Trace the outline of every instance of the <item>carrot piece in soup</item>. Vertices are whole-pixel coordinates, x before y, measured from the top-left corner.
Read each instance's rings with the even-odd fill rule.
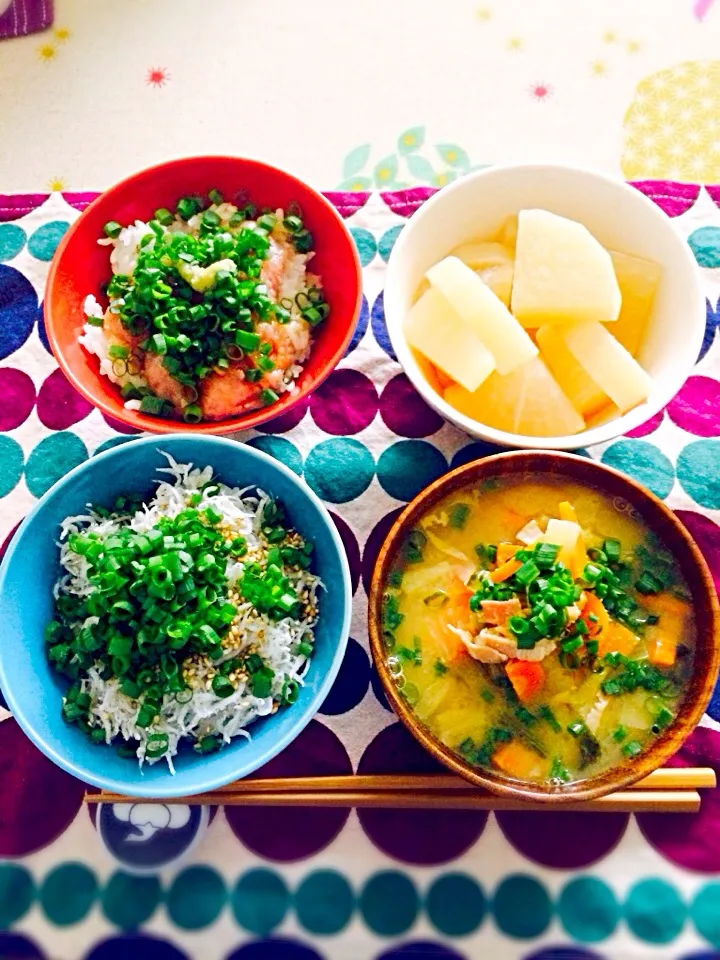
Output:
[[[618,653],[628,656],[633,652],[638,642],[638,637],[634,634],[626,627],[616,621],[611,621],[605,631],[599,635],[598,657],[602,657],[608,653]]]
[[[473,593],[462,581],[458,576],[452,580],[452,589],[448,591],[448,600],[442,607],[438,609],[433,620],[429,625],[433,638],[443,649],[445,661],[452,662],[468,655],[467,649],[458,635],[449,626],[459,629],[468,630],[473,626],[473,616],[469,606],[469,600]]]
[[[504,542],[497,545],[497,563],[500,565],[515,557],[515,555],[520,548],[519,546],[511,543]]]
[[[659,666],[671,666],[675,663],[677,652],[677,639],[661,629],[654,627],[650,627],[647,631],[646,637],[648,656],[650,661]]]
[[[559,519],[577,523],[577,515],[574,507],[569,501],[564,501],[559,504]]]
[[[492,756],[494,765],[503,772],[519,779],[527,779],[540,774],[540,759],[536,753],[517,741],[510,741],[499,748]]]
[[[490,577],[493,583],[500,583],[510,578],[522,566],[521,562],[513,558],[498,566],[490,575]]]
[[[601,600],[594,593],[586,592],[586,600],[582,610],[581,618],[585,623],[588,629],[588,636],[593,637],[599,635],[606,634],[610,623],[608,614]],[[591,620],[591,616],[595,618]]]
[[[529,701],[540,692],[544,685],[545,679],[545,672],[541,663],[532,661],[516,660],[510,660],[505,667],[507,676],[510,680],[514,690],[521,702]]]

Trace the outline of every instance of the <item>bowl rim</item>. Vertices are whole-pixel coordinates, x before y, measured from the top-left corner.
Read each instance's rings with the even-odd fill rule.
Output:
[[[312,394],[335,369],[344,356],[355,332],[362,307],[362,269],[357,247],[340,213],[324,195],[298,177],[280,168],[250,157],[214,154],[178,158],[161,162],[134,172],[99,193],[70,225],[60,241],[51,262],[44,288],[46,335],[54,357],[65,375],[79,393],[95,407],[108,416],[133,428],[157,434],[223,435],[251,429],[287,413]],[[350,322],[341,342],[307,389],[301,391],[279,412],[271,414],[272,406],[253,411],[243,416],[190,424],[143,414],[122,406],[119,411],[110,405],[104,396],[98,396],[82,384],[75,374],[73,365],[67,361],[55,335],[55,326],[51,292],[56,284],[60,264],[68,247],[91,211],[118,190],[131,186],[139,177],[159,176],[170,167],[189,166],[199,161],[247,164],[273,175],[278,175],[310,192],[316,201],[330,212],[338,228],[342,231],[353,259],[355,282],[355,304]]]
[[[383,542],[373,569],[368,599],[368,623],[371,653],[384,691],[392,709],[409,731],[436,760],[476,786],[514,800],[538,802],[552,806],[591,800],[628,787],[659,767],[678,750],[698,724],[712,695],[720,665],[720,607],[711,572],[692,536],[667,505],[639,483],[619,471],[585,457],[548,451],[513,451],[492,455],[463,465],[447,473],[420,492],[398,516]],[[707,635],[710,669],[700,679],[700,694],[686,700],[687,714],[656,738],[652,749],[635,760],[613,767],[586,781],[577,781],[554,791],[538,783],[518,780],[468,763],[442,742],[424,725],[401,695],[390,674],[382,634],[382,600],[390,567],[406,529],[440,501],[453,492],[492,476],[497,465],[514,464],[516,469],[501,473],[505,477],[530,473],[555,473],[561,480],[590,485],[571,472],[578,463],[598,477],[596,488],[604,492],[602,480],[609,475],[632,493],[636,503],[643,500],[660,513],[680,538],[697,572],[698,588],[703,597],[708,617]],[[569,465],[569,471],[550,471],[549,466],[559,463]]]
[[[434,194],[418,208],[399,235],[389,258],[385,283],[385,301],[387,305],[387,290],[396,283],[395,274],[404,251],[411,246],[413,228],[454,193],[467,189],[469,184],[507,174],[534,173],[540,176],[550,173],[564,173],[570,176],[581,175],[597,180],[629,197],[640,207],[644,207],[656,221],[657,228],[673,236],[677,250],[676,257],[692,276],[692,290],[688,289],[688,307],[695,301],[695,307],[686,311],[686,321],[696,317],[695,328],[687,329],[685,338],[692,345],[693,361],[689,368],[674,367],[671,376],[666,378],[666,386],[651,405],[642,405],[604,423],[586,428],[577,434],[546,437],[533,437],[493,428],[471,418],[452,407],[427,381],[412,361],[412,353],[402,331],[402,317],[385,314],[388,333],[394,352],[405,373],[426,402],[444,418],[470,435],[506,448],[561,450],[571,450],[612,440],[644,424],[666,406],[680,390],[691,374],[702,344],[705,327],[705,299],[700,280],[700,273],[689,246],[672,224],[671,219],[646,195],[628,182],[591,167],[557,163],[510,163],[490,166],[464,176]]]
[[[286,465],[260,450],[228,438],[184,433],[168,437],[151,435],[130,442],[134,444],[161,449],[167,444],[182,441],[191,441],[210,448],[216,445],[264,463],[285,477],[314,504],[326,526],[337,553],[343,592],[343,616],[330,666],[305,710],[282,736],[276,738],[261,760],[242,773],[243,778],[249,776],[276,756],[294,740],[316,715],[334,683],[343,661],[350,631],[352,611],[352,591],[349,565],[341,537],[327,508],[316,494]],[[59,767],[86,784],[129,796],[159,799],[203,793],[239,779],[239,774],[206,776],[190,789],[173,789],[173,775],[168,771],[163,781],[129,785],[121,779],[96,773],[50,746],[28,721],[21,701],[17,699],[7,677],[4,647],[0,643],[0,685],[11,714],[34,745]],[[113,460],[123,456],[124,442],[90,458],[72,469],[46,491],[27,515],[15,532],[0,565],[0,598],[5,595],[5,583],[13,558],[21,551],[23,538],[28,528],[51,499],[92,465],[99,463],[109,469]],[[202,758],[207,761],[222,753]]]

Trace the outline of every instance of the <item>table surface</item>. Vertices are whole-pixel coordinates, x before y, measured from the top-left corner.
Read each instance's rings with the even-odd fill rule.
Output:
[[[304,0],[214,0],[202,16],[192,0],[57,0],[53,30],[0,44],[0,191],[0,304],[0,543],[55,478],[102,447],[130,439],[70,390],[46,347],[41,306],[44,277],[56,242],[92,192],[150,163],[193,152],[247,154],[282,166],[335,195],[362,255],[365,298],[358,331],[346,359],[303,414],[242,438],[293,466],[329,504],[346,545],[356,585],[350,648],[340,678],[317,720],[268,772],[299,774],[424,769],[427,761],[388,713],[367,654],[364,582],[389,521],[420,487],[452,465],[489,452],[443,422],[416,397],[394,360],[384,325],[382,289],[387,256],[406,218],[432,187],[490,162],[556,160],[593,166],[637,182],[668,214],[696,253],[708,301],[706,342],[692,379],[666,411],[633,435],[585,452],[639,478],[680,512],[720,578],[720,349],[713,341],[720,314],[720,155],[720,13],[711,0],[452,0],[440,9],[418,0]],[[499,960],[696,960],[720,957],[720,792],[710,792],[698,817],[550,814],[218,811],[207,828],[195,808],[165,817],[138,807],[107,810],[105,827],[114,856],[100,843],[96,827],[80,803],[82,785],[56,770],[6,718],[0,727],[0,955],[58,960],[200,960],[460,960],[486,956]],[[677,763],[720,767],[719,694]],[[172,859],[186,857],[143,876],[130,874],[121,863]]]

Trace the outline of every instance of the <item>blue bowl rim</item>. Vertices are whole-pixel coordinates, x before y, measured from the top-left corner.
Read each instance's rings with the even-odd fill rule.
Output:
[[[180,433],[171,435],[152,435],[129,441],[133,444],[160,448],[172,446],[179,441],[188,441],[210,448],[217,445],[238,451],[273,468],[297,487],[316,507],[324,520],[338,553],[344,588],[343,621],[331,666],[305,710],[283,736],[277,739],[258,762],[253,764],[242,776],[246,777],[275,757],[296,738],[315,716],[330,690],[342,663],[349,636],[352,611],[352,592],[349,566],[343,543],[327,508],[306,483],[284,464],[264,452],[239,441],[216,436]],[[239,775],[207,776],[189,791],[173,789],[173,776],[168,769],[167,780],[147,786],[130,784],[120,779],[96,774],[50,747],[28,722],[20,704],[7,681],[2,643],[0,646],[0,687],[13,717],[27,736],[40,751],[62,769],[83,782],[105,790],[132,796],[158,799],[197,794],[212,790],[238,779]],[[4,594],[6,576],[26,531],[36,516],[56,494],[92,465],[122,456],[125,444],[121,443],[90,458],[72,469],[46,491],[19,526],[0,565],[0,597]],[[212,754],[204,760],[212,762]]]

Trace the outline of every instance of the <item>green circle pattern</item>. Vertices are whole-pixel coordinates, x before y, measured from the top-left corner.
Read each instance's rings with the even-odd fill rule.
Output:
[[[343,437],[325,440],[316,445],[307,456],[305,466],[305,479],[316,494],[327,502],[342,503],[356,499],[366,490],[373,478],[375,471],[375,462],[367,447],[359,441],[351,438]]]
[[[0,435],[0,498],[7,496],[16,486],[22,475],[24,463],[23,451],[19,443],[10,437]]]
[[[428,889],[425,902],[425,909],[429,919],[439,932],[448,936],[465,936],[475,931],[482,923],[487,911],[486,898],[481,888],[472,877],[462,874],[456,873],[439,876]]]
[[[88,451],[82,440],[72,432],[63,431],[52,434],[43,439],[32,451],[28,459],[25,471],[27,487],[32,495],[39,498],[56,482],[74,467],[88,459]]]
[[[690,915],[698,933],[707,940],[715,947],[720,947],[720,882],[710,882],[700,889],[691,904],[690,909]]]
[[[112,875],[103,890],[101,897],[102,911],[109,922],[124,930],[134,930],[149,920],[155,911],[162,897],[162,891],[159,879],[155,876],[136,876],[119,871]]]
[[[110,438],[98,445],[98,446],[93,452],[93,456],[104,452],[115,447],[134,440],[138,438],[134,436],[116,436]]]
[[[614,931],[620,918],[620,907],[611,888],[602,881],[593,877],[580,877],[567,883],[561,892],[557,906],[560,921],[568,935],[578,941],[585,943],[597,943],[609,937]]]
[[[682,449],[677,462],[677,475],[683,490],[701,506],[710,509],[720,509],[720,440],[704,439],[689,444]]]
[[[285,438],[272,435],[259,435],[248,441],[248,445],[265,453],[282,463],[300,477],[303,472],[303,461],[302,454],[292,442]]]
[[[361,227],[351,227],[350,231],[356,246],[362,267],[365,268],[372,262],[377,252],[377,246],[375,238],[369,230]]]
[[[333,870],[320,870],[310,874],[303,879],[295,894],[295,909],[299,923],[311,934],[328,935],[339,933],[347,926],[353,913],[355,905],[355,897],[351,886],[343,875]]]
[[[94,873],[81,863],[64,863],[52,870],[45,878],[39,894],[40,904],[48,920],[57,926],[67,926],[80,922],[92,908],[98,889],[98,883]]]
[[[215,870],[206,866],[194,866],[184,870],[176,877],[168,893],[167,900],[167,910],[172,921],[176,926],[189,930],[197,930],[211,925],[217,918],[226,903],[226,892],[223,880]]]
[[[270,870],[260,868],[249,871],[240,877],[230,896],[231,908],[238,924],[251,933],[260,936],[265,936],[283,922],[291,899],[286,885],[281,876]]]
[[[644,440],[624,439],[614,443],[604,451],[601,458],[603,463],[628,475],[648,488],[658,497],[663,499],[669,495],[673,487],[675,472],[671,461],[653,444]]]
[[[32,877],[28,870],[19,865],[11,863],[1,863],[0,868],[0,929],[6,930],[23,917],[32,905],[35,894],[35,885]]]
[[[46,262],[51,260],[60,241],[70,226],[67,221],[53,221],[40,226],[30,237],[28,243],[28,251],[37,259]]]
[[[409,877],[397,871],[384,871],[374,874],[365,884],[360,897],[360,909],[366,924],[370,930],[381,936],[398,936],[406,932],[414,923],[419,909],[419,898],[415,885]]]
[[[0,224],[0,262],[5,262],[14,258],[21,252],[25,245],[26,241],[26,235],[24,230],[20,227],[14,224],[7,223],[5,224]]]
[[[432,444],[422,440],[402,440],[396,442],[382,452],[377,465],[378,480],[386,493],[398,500],[407,501],[411,500],[423,489],[447,470],[447,462],[443,454]]]
[[[596,944],[612,936],[622,918],[633,936],[649,944],[667,944],[679,937],[689,916],[698,934],[715,947],[720,947],[720,881],[708,881],[696,894],[689,908],[671,884],[655,876],[638,881],[629,891],[622,905],[606,882],[591,876],[574,877],[563,886],[555,905],[543,882],[527,874],[508,875],[498,883],[490,903],[475,878],[459,872],[437,876],[428,888],[422,905],[429,922],[444,936],[461,938],[477,931],[490,911],[499,930],[510,937],[527,941],[545,933],[555,912],[567,935],[575,942]],[[389,870],[376,873],[368,879],[357,901],[351,885],[342,873],[330,869],[313,871],[300,880],[293,895],[278,872],[263,868],[250,869],[239,877],[228,898],[223,878],[212,868],[200,865],[187,868],[177,875],[166,892],[166,909],[170,921],[183,930],[201,930],[215,923],[228,902],[237,923],[252,935],[266,937],[284,922],[292,902],[299,925],[310,935],[331,936],[342,932],[351,921],[357,907],[367,927],[380,937],[402,936],[414,925],[422,906],[414,880],[400,871]],[[82,922],[97,901],[107,921],[126,932],[138,929],[152,917],[163,900],[163,890],[158,876],[136,876],[117,870],[100,891],[95,874],[82,863],[62,863],[47,873],[37,889],[32,875],[23,865],[0,862],[0,931],[13,927],[37,901],[48,921],[58,927]]]
[[[552,902],[544,885],[529,875],[515,874],[504,878],[496,889],[493,901],[493,910],[495,921],[499,929],[509,936],[521,939],[529,939],[537,937],[545,931],[550,923],[552,915]]]
[[[686,919],[687,909],[674,887],[665,881],[657,878],[649,878],[636,883],[629,892],[625,903],[624,914],[627,925],[635,936],[649,943],[660,944],[669,943],[680,934]]]

